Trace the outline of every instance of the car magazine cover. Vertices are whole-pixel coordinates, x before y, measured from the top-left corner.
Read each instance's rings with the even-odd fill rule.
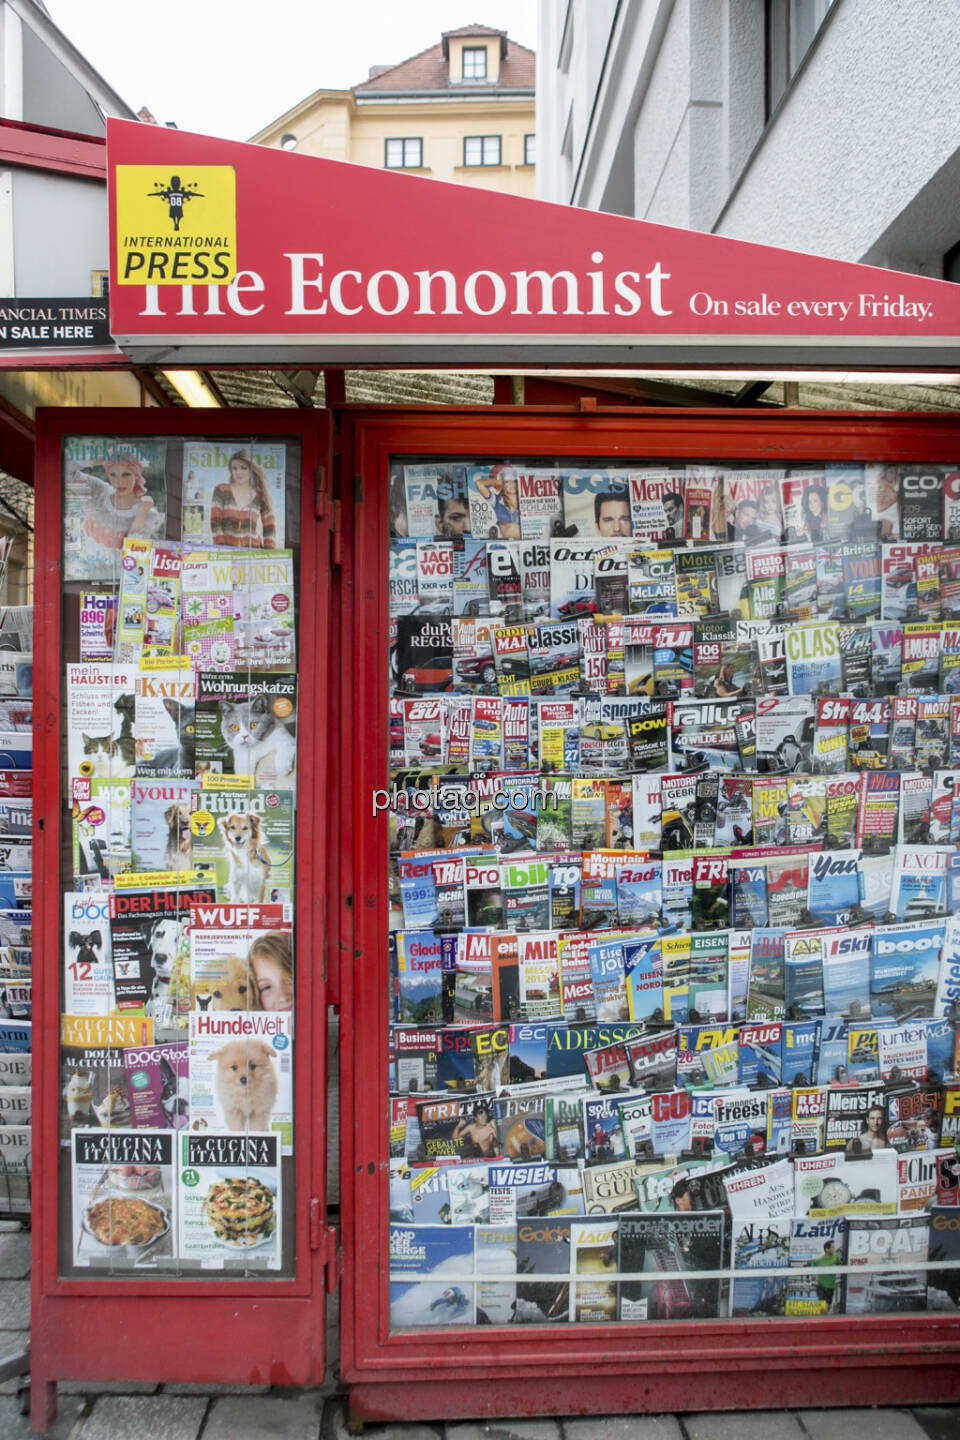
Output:
[[[286,447],[283,442],[256,442],[253,446],[242,440],[221,439],[183,442],[183,535],[185,544],[274,550],[284,548],[286,493],[285,493]]]
[[[131,536],[146,540],[164,536],[166,520],[166,441],[162,439],[67,436],[63,444],[63,578],[67,581],[118,581],[123,541]]]
[[[722,1281],[706,1279],[686,1280],[683,1272],[721,1270],[724,1257],[724,1217],[722,1212],[708,1211],[692,1215],[621,1215],[619,1222],[618,1268],[621,1278],[619,1319],[626,1321],[711,1318],[720,1315]]]
[[[175,1138],[179,1148],[178,1194],[180,1229],[180,1258],[206,1268],[245,1271],[274,1270],[281,1268],[283,1199],[279,1136],[275,1134],[200,1134],[185,1132]]]
[[[114,1130],[77,1128],[70,1137],[73,1242],[72,1261],[77,1266],[114,1272],[171,1269],[179,1252],[176,1138],[170,1130],[154,1129]]]

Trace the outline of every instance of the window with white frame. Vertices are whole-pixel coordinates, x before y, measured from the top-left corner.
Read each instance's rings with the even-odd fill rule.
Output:
[[[474,166],[499,166],[501,162],[501,136],[472,136],[464,138],[464,165],[469,167]]]
[[[464,80],[486,79],[487,75],[487,51],[485,46],[478,47],[464,47],[462,54],[462,75]]]
[[[524,165],[535,165],[536,161],[536,134],[526,134],[524,137]]]
[[[388,138],[385,142],[385,168],[422,168],[422,138]]]

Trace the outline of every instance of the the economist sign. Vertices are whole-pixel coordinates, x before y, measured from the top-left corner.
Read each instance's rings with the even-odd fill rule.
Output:
[[[960,288],[945,283],[446,183],[111,119],[107,131],[111,238],[111,331],[122,347],[138,358],[240,360],[270,356],[278,360],[480,359],[492,364],[510,358],[629,363],[695,357],[717,362],[760,358],[797,364],[864,359],[873,364],[955,362],[960,325]]]

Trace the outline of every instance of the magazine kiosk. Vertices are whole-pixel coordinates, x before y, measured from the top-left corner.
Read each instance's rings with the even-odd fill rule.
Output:
[[[33,1279],[34,1426],[47,1423],[57,1377],[311,1384],[323,1376],[324,1296],[342,1265],[341,1368],[355,1421],[940,1401],[954,1396],[960,1369],[960,1322],[955,1303],[930,1312],[840,1314],[834,1283],[811,1284],[808,1313],[728,1319],[729,1229],[722,1260],[680,1239],[681,1259],[655,1264],[687,1278],[640,1281],[654,1267],[625,1261],[608,1227],[600,1272],[570,1269],[568,1178],[541,1173],[501,1204],[538,1221],[511,1269],[475,1270],[475,1235],[490,1219],[446,1226],[436,1187],[486,1159],[553,1168],[539,1112],[496,1111],[496,1078],[468,1037],[469,1071],[448,1070],[450,1117],[419,1113],[422,1149],[407,1158],[448,1158],[425,1205],[446,1247],[440,1281],[421,1268],[416,1214],[393,1185],[404,1155],[398,1101],[437,1088],[437,1053],[409,1040],[401,1097],[396,1027],[492,1033],[522,1016],[467,966],[432,1008],[417,1008],[412,945],[403,984],[391,929],[406,933],[391,851],[449,847],[434,812],[407,845],[390,796],[393,770],[433,772],[448,740],[446,702],[419,715],[396,706],[450,691],[452,662],[438,663],[427,624],[399,627],[392,674],[391,541],[413,542],[415,597],[435,619],[452,554],[427,554],[458,531],[439,522],[456,490],[425,495],[431,518],[412,520],[416,466],[487,477],[482,546],[512,540],[514,502],[501,469],[594,476],[647,471],[815,475],[842,464],[940,474],[960,451],[960,422],[946,416],[599,408],[587,398],[571,405],[434,410],[44,412],[39,419],[35,744],[39,927],[35,1053],[37,1241]],[[960,307],[949,286],[883,273],[573,211],[552,228],[536,204],[444,190],[416,180],[111,122],[112,333],[134,364],[335,364],[571,366],[688,364],[706,352],[718,366],[856,365],[946,365],[955,358]],[[187,1016],[189,1117],[175,1163],[119,1144],[131,1102],[92,1051],[150,1048],[162,1031],[128,1039],[112,1022],[146,1019],[155,977],[138,956],[149,995],[114,1017],[67,970],[64,894],[75,894],[85,823],[102,823],[118,766],[64,762],[89,753],[75,692],[83,671],[81,600],[89,588],[118,598],[117,626],[126,626],[123,559],[91,572],[91,509],[120,464],[133,460],[164,526],[153,538],[214,550],[227,533],[213,511],[252,511],[255,486],[230,463],[265,472],[272,452],[284,477],[285,544],[292,551],[296,638],[297,711],[295,861],[267,820],[269,875],[254,899],[294,907],[293,1101],[269,1117],[286,1155],[271,1169],[266,1151],[216,1149],[228,1106],[199,1017],[221,974],[190,941],[184,1005],[167,985],[165,1018]],[[247,672],[247,690],[199,689],[195,716],[190,880],[151,874],[152,886],[115,884],[114,895],[215,887],[185,907],[196,930],[205,910],[252,900],[215,836],[228,798],[276,797],[289,770],[259,772],[260,750],[229,758],[225,704],[252,720],[257,675],[253,563],[232,569],[234,648],[218,673]],[[171,286],[157,257],[172,246],[137,189],[161,172],[218,198],[209,222],[228,286]],[[341,1020],[341,1255],[327,1226],[324,1178],[326,1004],[339,1004]],[[542,537],[624,539],[641,535],[622,488],[594,487]],[[133,709],[142,701],[131,784],[161,751],[150,675],[178,669],[140,616]],[[145,1196],[149,1240],[115,1239],[109,1201],[124,1222],[130,1168],[167,1164],[167,1189]],[[737,532],[683,518],[685,552],[706,541],[745,553],[764,544],[750,531],[761,505]],[[528,851],[480,819],[455,846],[481,858]],[[242,931],[259,997],[246,1013],[274,1011],[252,960],[257,923],[217,913],[222,932]],[[470,898],[440,931],[508,932]],[[598,623],[599,603],[570,605],[540,577],[553,620]],[[240,1232],[225,1230],[216,1205],[230,1178],[243,1182]],[[557,853],[617,848],[604,829],[552,846]],[[275,1211],[260,1257],[250,1218],[259,1202]],[[248,1142],[263,1112],[245,1104],[231,1133]],[[387,206],[395,221],[385,241],[363,219]],[[531,1121],[519,1146],[494,1127],[505,1118]],[[473,709],[461,778],[482,750]],[[114,655],[107,682],[113,708],[127,690]],[[528,698],[483,679],[474,698]],[[879,1194],[853,1215],[889,1218],[890,1204]],[[600,1313],[569,1319],[588,1284]],[[612,741],[599,712],[583,720],[601,745]],[[558,1239],[558,1213],[563,1266],[533,1251]],[[564,314],[544,271],[564,271]],[[523,1018],[548,1015],[550,987],[531,1003]],[[106,735],[114,762],[128,737],[116,725]],[[421,235],[423,205],[438,208],[436,232]],[[186,737],[179,709],[173,750],[181,757]],[[175,757],[170,780],[187,780],[190,766]],[[128,977],[113,956],[114,995]],[[232,586],[193,581],[206,597]],[[609,1134],[586,1159],[606,1161]],[[609,1228],[623,1207],[598,1206]],[[301,185],[307,164],[322,196]]]

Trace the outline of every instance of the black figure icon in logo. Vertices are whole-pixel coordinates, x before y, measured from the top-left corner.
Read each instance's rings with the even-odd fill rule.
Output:
[[[159,198],[167,202],[169,217],[173,223],[175,231],[179,230],[185,204],[195,198],[204,198],[202,193],[189,183],[184,188],[178,175],[172,175],[169,184],[165,186],[160,182],[156,182],[154,191],[148,192],[151,198]]]

